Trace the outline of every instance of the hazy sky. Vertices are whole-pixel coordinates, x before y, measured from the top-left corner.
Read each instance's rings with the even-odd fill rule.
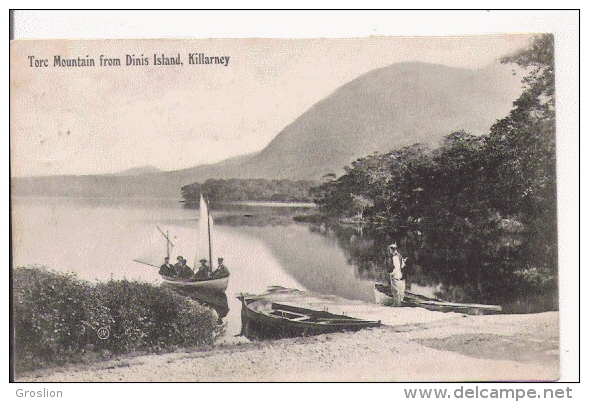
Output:
[[[262,149],[285,127],[314,104],[343,84],[371,70],[403,61],[419,61],[466,68],[482,68],[528,43],[530,36],[522,35],[451,37],[379,37],[360,39],[310,39],[131,40],[91,41],[19,41],[11,44],[11,137],[12,175],[17,176],[30,175],[111,173],[138,166],[152,165],[165,170],[180,169]],[[203,53],[208,56],[229,56],[228,66],[189,65],[189,53]],[[65,58],[89,57],[95,59],[96,67],[53,67],[55,54]],[[179,53],[184,66],[153,66],[153,54],[177,57]],[[149,66],[125,66],[126,54],[149,58]],[[110,58],[121,58],[121,67],[100,67],[100,55]],[[30,67],[30,56],[48,60],[49,67]]]

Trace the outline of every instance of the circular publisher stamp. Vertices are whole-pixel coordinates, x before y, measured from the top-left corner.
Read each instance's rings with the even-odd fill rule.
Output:
[[[105,327],[100,327],[102,328],[98,329],[97,334],[100,339],[105,340],[109,337],[110,333],[109,329]]]

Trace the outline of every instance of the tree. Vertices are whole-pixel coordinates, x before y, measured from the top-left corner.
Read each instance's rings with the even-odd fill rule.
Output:
[[[196,182],[183,186],[181,189],[182,196],[186,204],[191,205],[198,204],[200,200],[201,185],[197,182]]]
[[[556,141],[554,55],[554,39],[552,34],[544,34],[534,38],[529,47],[502,59],[503,63],[514,63],[530,71],[523,81],[524,89],[522,94],[514,103],[514,108],[509,115],[493,126],[487,144],[489,185],[494,189],[492,203],[505,218],[518,220],[524,224],[528,239],[519,250],[521,260],[526,262],[526,269],[541,269],[549,275],[555,275],[557,271],[556,149]]]
[[[503,63],[515,63],[527,70],[523,91],[509,115],[492,126],[488,135],[478,137],[461,131],[446,136],[442,147],[433,151],[420,144],[383,154],[374,154],[355,160],[341,177],[328,181],[314,189],[315,201],[323,215],[333,217],[351,216],[361,210],[367,226],[364,233],[374,238],[374,259],[390,238],[401,242],[404,250],[426,275],[447,285],[448,289],[459,289],[464,300],[503,303],[518,294],[533,291],[556,291],[557,255],[555,118],[554,79],[554,43],[552,35],[540,35],[532,40],[529,47],[502,59]]]

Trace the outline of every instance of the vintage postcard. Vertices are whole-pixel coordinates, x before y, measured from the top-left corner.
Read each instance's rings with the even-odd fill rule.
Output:
[[[17,382],[283,382],[547,381],[560,379],[556,153],[555,38],[549,31],[527,34],[296,39],[15,40],[10,45],[10,160],[11,174],[13,377]]]

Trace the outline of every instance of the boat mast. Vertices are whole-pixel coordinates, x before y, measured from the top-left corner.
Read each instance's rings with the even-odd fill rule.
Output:
[[[210,260],[209,267],[211,273],[213,270],[212,251],[211,237],[210,222],[210,212],[208,206],[208,201],[207,203],[207,226],[208,236],[209,256],[209,262]]]
[[[169,236],[169,231],[166,231],[166,233],[163,232],[161,228],[157,225],[156,226],[156,227],[162,235],[166,238],[167,242],[167,256],[170,257],[170,246],[174,247],[174,244],[170,241]]]

